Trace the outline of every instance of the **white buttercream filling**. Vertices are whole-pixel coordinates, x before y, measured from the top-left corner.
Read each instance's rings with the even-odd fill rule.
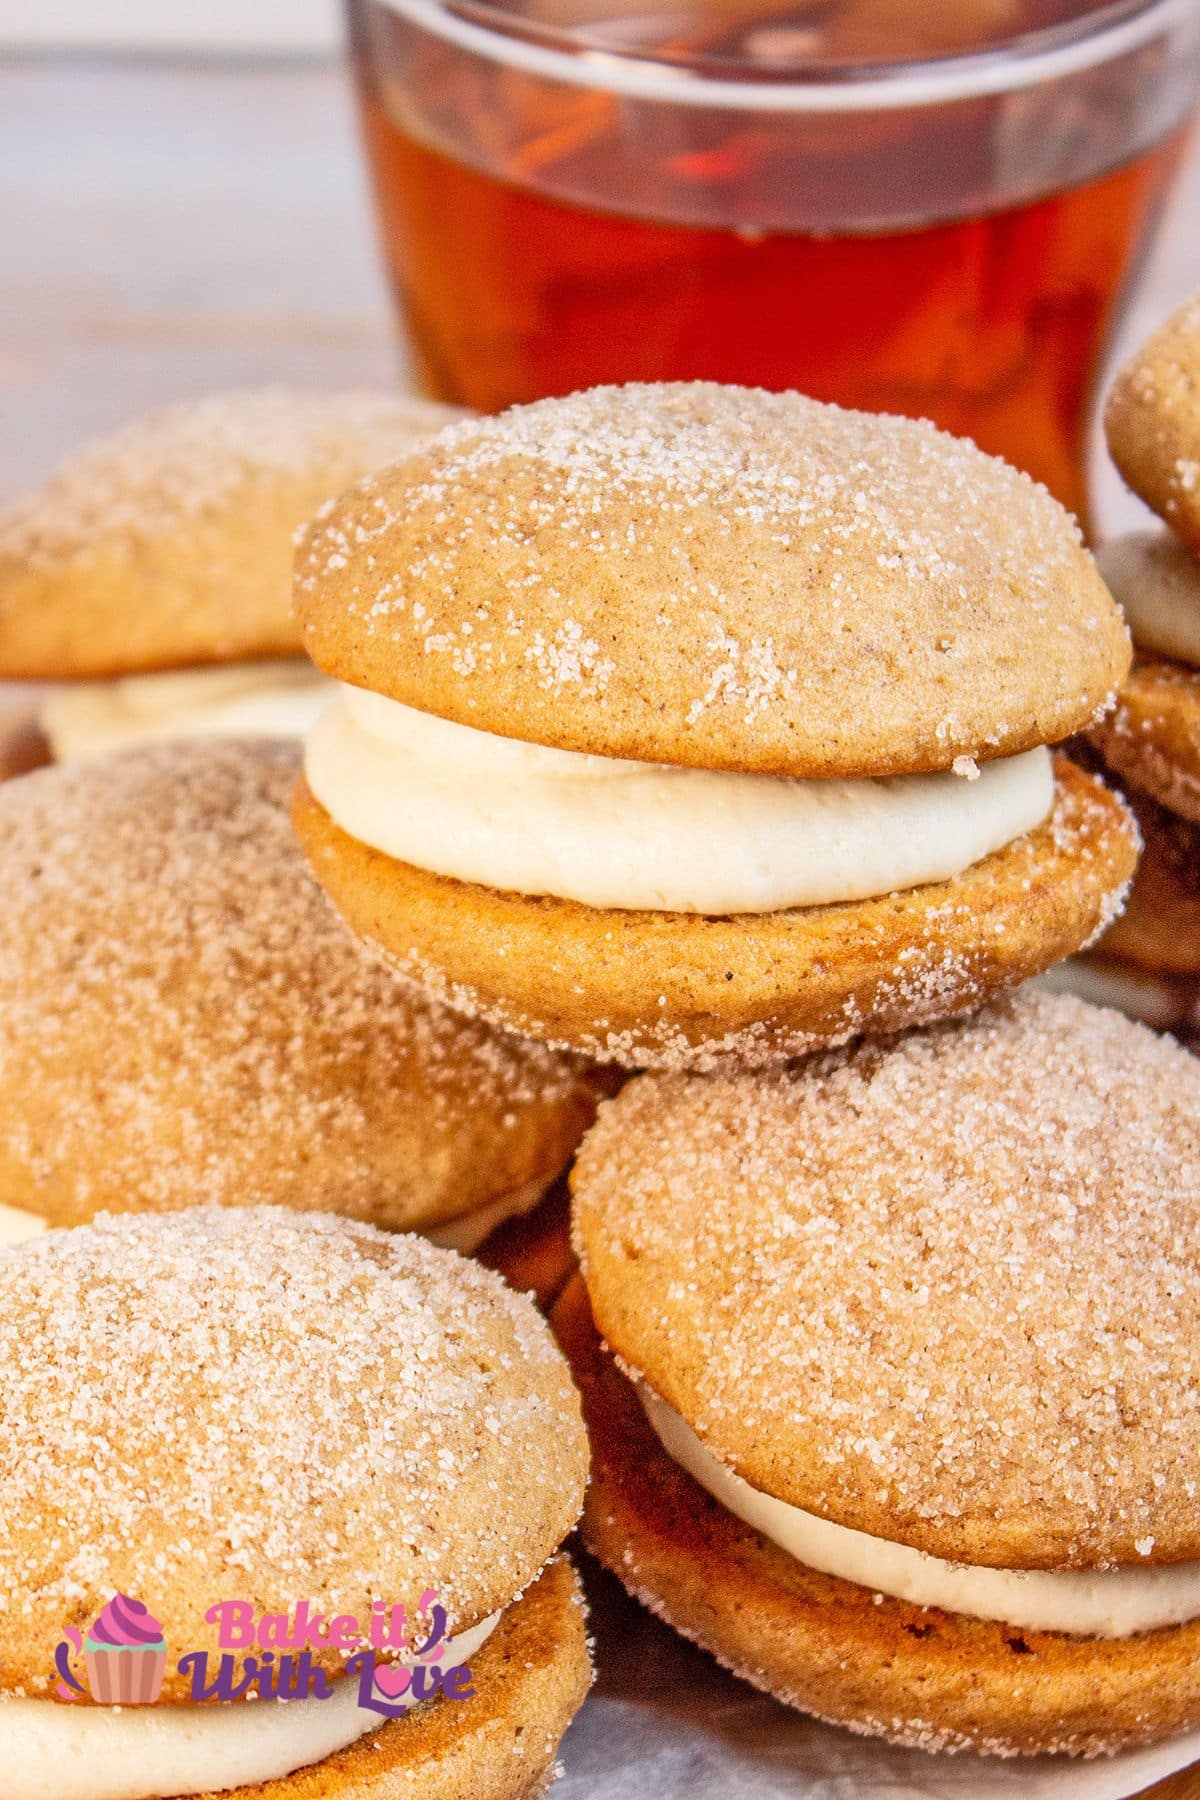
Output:
[[[510,1219],[531,1212],[546,1192],[550,1182],[545,1178],[539,1177],[516,1188],[492,1203],[425,1231],[424,1235],[437,1245],[457,1251],[464,1255],[471,1255],[498,1226]]]
[[[379,1714],[357,1705],[358,1681],[339,1678],[329,1699],[108,1707],[26,1699],[0,1699],[0,1794],[28,1800],[152,1800],[159,1796],[183,1796],[276,1780],[325,1759],[386,1722]],[[468,1662],[490,1635],[502,1614],[496,1613],[449,1642],[440,1663],[445,1669]]]
[[[1167,531],[1149,531],[1128,534],[1101,547],[1095,555],[1105,581],[1124,612],[1136,646],[1200,668],[1200,559]]]
[[[307,740],[306,774],[314,796],[347,834],[397,860],[441,875],[527,895],[555,895],[594,907],[708,914],[760,913],[860,899],[948,879],[1043,822],[1053,808],[1053,764],[1045,747],[963,771],[881,779],[797,780],[660,765],[558,750],[463,727],[361,690],[344,687]]]
[[[1200,1563],[1090,1570],[1006,1570],[951,1563],[914,1549],[821,1518],[756,1489],[716,1459],[682,1417],[641,1382],[637,1388],[648,1418],[666,1453],[725,1508],[808,1568],[914,1605],[1006,1623],[1017,1628],[1115,1639],[1200,1618]]]
[[[43,703],[40,722],[57,762],[80,761],[144,743],[180,738],[242,736],[296,739],[306,736],[334,689],[334,684],[301,657],[287,660],[241,663],[130,677],[107,682],[83,682],[55,690]]]
[[[20,1243],[47,1231],[47,1223],[42,1217],[23,1208],[0,1204],[0,1246]]]

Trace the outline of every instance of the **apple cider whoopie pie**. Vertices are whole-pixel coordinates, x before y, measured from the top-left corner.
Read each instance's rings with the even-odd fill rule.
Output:
[[[353,938],[311,876],[292,832],[287,809],[300,765],[296,746],[247,740],[150,746],[90,762],[47,769],[0,788],[0,1203],[53,1224],[76,1224],[103,1210],[172,1211],[201,1199],[233,1207],[261,1201],[352,1215],[386,1227],[420,1229],[469,1250],[501,1219],[530,1208],[561,1171],[594,1112],[594,1072],[542,1045],[505,1036],[414,993]]]
[[[1139,656],[1117,706],[1094,738],[1110,767],[1173,811],[1200,825],[1200,297],[1198,293],[1162,326],[1119,373],[1106,405],[1105,426],[1110,453],[1128,484],[1162,519],[1167,530],[1131,534],[1101,551],[1106,576],[1126,612]]]
[[[72,455],[40,489],[0,509],[0,680],[29,679],[66,683],[42,703],[40,760],[71,760],[162,737],[225,735],[302,736],[322,703],[326,685],[302,656],[291,609],[293,533],[324,501],[460,415],[456,409],[383,392],[320,393],[267,388],[234,392],[166,407]],[[19,719],[0,735],[0,768],[29,759]]]
[[[0,1759],[6,1791],[28,1800],[146,1800],[167,1794],[269,1800],[531,1800],[551,1782],[558,1743],[591,1682],[584,1613],[575,1575],[558,1548],[580,1514],[589,1448],[568,1369],[535,1307],[488,1271],[415,1237],[328,1215],[200,1207],[168,1216],[114,1215],[0,1254],[0,1463],[5,1504],[0,1511]],[[418,1674],[419,1646],[439,1612],[446,1683]],[[242,1608],[235,1654],[221,1631],[224,1616]],[[246,1643],[246,1608],[258,1625]]]
[[[697,384],[598,389],[450,427],[422,450],[347,494],[310,529],[297,554],[297,607],[306,651],[344,689],[310,735],[295,820],[315,871],[353,927],[406,976],[469,1015],[627,1066],[759,1063],[969,1008],[1075,951],[1114,916],[1136,860],[1136,836],[1120,800],[1047,748],[1102,715],[1129,663],[1119,614],[1065,511],[1024,475],[923,423],[843,411],[799,396]]]
[[[738,1673],[788,1703],[861,1732],[928,1749],[1097,1755],[1152,1741],[1200,1725],[1200,1063],[1121,1015],[1026,990],[966,1019],[767,1072],[645,1074],[604,1105],[573,1171],[574,1233],[582,1269],[551,1315],[581,1386],[594,1455],[583,1539],[632,1593]]]
[[[1161,329],[1119,373],[1108,402],[1105,421],[1110,450],[1130,486],[1162,516],[1164,527],[1130,533],[1101,547],[1096,556],[1102,574],[1125,613],[1135,645],[1135,663],[1112,712],[1092,733],[1092,743],[1128,793],[1142,829],[1146,849],[1123,916],[1082,965],[1067,972],[1077,989],[1102,995],[1146,1022],[1190,1035],[1200,1027],[1200,302],[1198,295]]]

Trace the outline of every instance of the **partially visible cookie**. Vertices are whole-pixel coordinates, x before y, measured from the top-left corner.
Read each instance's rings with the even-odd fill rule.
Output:
[[[1178,662],[1139,657],[1120,691],[1114,711],[1094,728],[1091,737],[1107,765],[1129,784],[1151,796],[1164,807],[1190,821],[1200,824],[1200,671]]]
[[[92,444],[66,461],[39,490],[0,509],[0,677],[59,680],[102,677],[298,654],[299,639],[290,604],[292,535],[319,507],[370,470],[392,461],[460,413],[427,401],[383,393],[326,394],[283,389],[251,389],[170,406]]]
[[[500,1273],[512,1288],[532,1293],[542,1311],[548,1312],[576,1270],[570,1235],[569,1199],[565,1180],[556,1184],[533,1211],[503,1223],[481,1243],[476,1253],[477,1260]]]
[[[636,1595],[731,1667],[785,1701],[855,1729],[926,1749],[1104,1755],[1200,1725],[1200,1500],[1193,1477],[1200,1429],[1200,1061],[1115,1013],[1028,991],[975,1016],[762,1073],[641,1075],[603,1106],[571,1174],[574,1239],[584,1285],[566,1289],[552,1317],[583,1389],[596,1466],[583,1521],[584,1540]]]
[[[291,745],[241,741],[133,750],[86,766],[50,768],[0,788],[0,1200],[61,1224],[77,1224],[101,1210],[172,1211],[204,1199],[232,1207],[268,1201],[448,1235],[465,1248],[507,1214],[530,1207],[561,1170],[594,1111],[593,1074],[547,1049],[470,1022],[401,986],[346,930],[308,872],[286,812],[300,757]]]
[[[1123,1640],[1079,1639],[951,1614],[895,1599],[804,1566],[718,1503],[664,1450],[638,1401],[636,1389],[601,1343],[590,1313],[585,1285],[577,1276],[557,1301],[550,1320],[581,1387],[594,1462],[582,1530],[587,1548],[649,1609],[740,1677],[789,1704],[825,1720],[923,1751],[970,1751],[1009,1757],[1024,1754],[1107,1755],[1193,1727],[1200,1712],[1200,1625]]]
[[[0,719],[0,781],[4,781],[46,765],[51,759],[49,746],[39,724],[36,712],[26,707],[14,707],[7,710]]]
[[[0,1343],[6,1376],[0,1400],[0,1594],[7,1623],[0,1655],[7,1779],[14,1793],[36,1792],[49,1755],[62,1763],[54,1791],[66,1800],[136,1800],[227,1792],[248,1800],[392,1800],[399,1794],[454,1800],[533,1800],[550,1778],[556,1747],[590,1682],[581,1593],[559,1547],[581,1507],[589,1450],[568,1368],[534,1306],[491,1273],[427,1242],[330,1215],[199,1207],[169,1216],[108,1217],[0,1256]],[[421,1663],[462,1672],[452,1686],[417,1682]]]
[[[1200,981],[1140,968],[1133,963],[1106,956],[1100,948],[1064,962],[1037,979],[1035,986],[1047,992],[1075,995],[1096,1006],[1115,1010],[1158,1031],[1170,1032],[1193,1050],[1200,1032]]]
[[[1197,293],[1161,326],[1119,372],[1106,404],[1105,427],[1110,453],[1130,487],[1146,501],[1184,542],[1200,552],[1200,297]]]
[[[1144,850],[1125,909],[1096,948],[1102,956],[1114,957],[1145,972],[1200,979],[1200,826],[1180,817],[1135,792],[1129,796],[1142,833]]]

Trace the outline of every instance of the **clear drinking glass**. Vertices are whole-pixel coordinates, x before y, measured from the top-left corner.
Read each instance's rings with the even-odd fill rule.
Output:
[[[421,380],[434,395],[487,410],[608,380],[704,377],[797,389],[849,405],[928,416],[1036,474],[1083,517],[1085,442],[1104,353],[1179,163],[1200,82],[1200,0],[724,0],[623,6],[616,0],[348,0],[358,92],[385,253]]]

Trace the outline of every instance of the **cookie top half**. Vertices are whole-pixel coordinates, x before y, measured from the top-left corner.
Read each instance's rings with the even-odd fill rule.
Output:
[[[1200,1063],[1175,1043],[1083,1001],[1025,993],[971,1018],[757,1075],[639,1077],[603,1108],[573,1172],[575,1235],[599,1329],[625,1365],[684,1416],[715,1455],[756,1487],[821,1517],[952,1560],[1007,1569],[1192,1561],[1200,1552]]]
[[[369,1619],[373,1599],[417,1609],[423,1588],[437,1589],[453,1631],[505,1607],[536,1575],[579,1516],[589,1457],[576,1394],[564,1361],[530,1299],[510,1292],[496,1275],[422,1240],[323,1215],[197,1208],[172,1216],[110,1217],[0,1253],[0,1466],[5,1502],[0,1520],[1,1694],[45,1694],[54,1687],[54,1649],[69,1625],[84,1631],[112,1594],[131,1595],[152,1611],[172,1652],[164,1699],[188,1697],[175,1663],[187,1650],[216,1650],[216,1625],[204,1617],[215,1601],[253,1595],[258,1611],[287,1611],[306,1598],[314,1611]],[[343,1655],[334,1647],[314,1651],[314,1662],[340,1673]]]
[[[293,533],[323,502],[460,415],[457,410],[414,398],[369,392],[326,393],[266,389],[240,391],[164,408],[72,455],[40,489],[0,509],[0,678],[108,677],[187,666],[295,654],[299,648],[290,595]]]
[[[593,1097],[580,1064],[540,1046],[472,1023],[403,987],[347,930],[310,874],[291,830],[287,809],[300,764],[295,747],[258,740],[160,746],[39,772],[0,787],[0,1201],[73,1225],[101,1210],[173,1210],[205,1200],[233,1207],[261,1201],[344,1213],[394,1227],[432,1227],[559,1172],[593,1113]]]
[[[1157,512],[1188,545],[1200,552],[1200,291],[1168,319],[1119,371],[1106,404],[1105,429],[1110,452],[1129,486]]]
[[[805,777],[881,775],[948,768],[961,755],[988,759],[1066,737],[1105,707],[1129,663],[1124,625],[1069,515],[1028,477],[926,423],[842,410],[797,395],[701,383],[603,387],[449,428],[420,452],[349,492],[310,531],[298,550],[296,604],[306,650],[331,675],[460,723],[561,748],[647,761]]]

